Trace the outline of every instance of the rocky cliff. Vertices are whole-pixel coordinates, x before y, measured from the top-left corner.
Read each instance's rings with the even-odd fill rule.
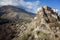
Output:
[[[23,27],[24,31],[23,29],[22,33],[20,33],[19,37],[16,39],[12,39],[15,40],[60,40],[60,22],[58,17],[58,13],[56,9],[53,9],[47,6],[43,6],[43,7],[38,8],[36,17],[34,19],[31,23],[24,25],[26,26],[20,26]],[[24,29],[25,28],[27,29]]]

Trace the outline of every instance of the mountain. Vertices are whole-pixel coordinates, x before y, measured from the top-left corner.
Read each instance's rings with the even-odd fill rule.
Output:
[[[11,20],[12,19],[18,19],[16,20],[21,19],[30,19],[31,17],[31,19],[36,15],[34,13],[28,12],[21,8],[9,5],[5,6],[0,7],[0,16],[1,18],[5,18],[6,20],[6,18]]]
[[[58,13],[56,10],[56,9],[51,8],[47,6],[43,6],[39,8],[38,8],[36,17],[34,19],[32,22],[27,24],[23,26],[22,25],[20,31],[21,29],[20,33],[22,31],[22,33],[18,34],[18,37],[12,39],[15,40],[60,40],[60,22],[59,18]],[[23,28],[24,30],[22,30]],[[24,29],[24,28],[25,28],[26,29]]]
[[[0,40],[60,40],[60,17],[58,16],[58,12],[56,11],[56,9],[53,9],[54,8],[48,7],[48,6],[43,6],[38,8],[38,10],[37,10],[37,15],[33,19],[32,21],[26,20],[25,17],[23,17],[19,19],[19,18],[18,19],[20,20],[16,20],[16,22],[13,22],[14,20],[13,21],[10,21],[8,20],[6,21],[6,19],[7,17],[3,19],[3,17],[5,17],[5,16],[1,15],[0,21],[1,20],[0,22],[2,21],[5,21],[3,22],[4,24],[0,25]],[[10,16],[8,17],[10,19],[11,18],[15,19],[16,17],[15,15],[13,17],[10,17]],[[9,9],[9,10],[7,10],[7,11],[9,11],[8,13],[5,14],[9,14],[9,12],[11,12],[11,10]],[[19,13],[23,11],[20,11],[20,8],[19,11],[18,11]],[[6,12],[6,8],[5,11],[3,14]],[[29,12],[26,12],[26,13],[29,13],[30,14]],[[24,16],[25,14],[22,13]],[[16,10],[14,12],[16,12]],[[22,18],[24,18],[23,20]],[[28,17],[31,18],[31,17]],[[25,11],[24,12],[25,13]],[[8,7],[7,7],[8,8]],[[9,7],[10,8],[10,7]],[[15,9],[15,8],[14,8]],[[2,10],[3,11],[3,10]],[[10,10],[10,11],[9,10]],[[31,16],[31,15],[30,15]],[[18,21],[18,22],[17,22]]]

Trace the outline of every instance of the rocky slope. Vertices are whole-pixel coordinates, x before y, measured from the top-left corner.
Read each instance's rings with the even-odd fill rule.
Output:
[[[18,34],[18,37],[12,39],[15,40],[60,40],[60,22],[58,16],[57,10],[55,9],[53,9],[47,6],[43,6],[43,7],[38,8],[37,14],[33,21],[31,23],[27,24],[24,26],[25,25],[21,26],[21,31],[20,32],[22,31],[23,32]],[[22,30],[22,29],[23,29],[24,30]]]
[[[10,40],[17,36],[19,34],[20,30],[18,29],[22,26],[21,25],[27,24],[25,23],[30,23],[33,18],[35,15],[35,14],[25,11],[25,10],[14,6],[8,5],[9,6],[4,6],[0,7],[0,40]]]
[[[31,19],[36,15],[30,12],[28,12],[21,8],[9,5],[6,6],[4,6],[0,7],[0,17],[7,19],[11,19],[9,20],[16,19],[14,20],[23,19]]]

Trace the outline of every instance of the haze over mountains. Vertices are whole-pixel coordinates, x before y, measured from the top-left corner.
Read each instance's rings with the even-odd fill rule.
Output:
[[[0,17],[10,19],[21,19],[19,18],[26,19],[32,18],[36,15],[34,13],[28,12],[21,8],[9,5],[5,6],[0,7]]]

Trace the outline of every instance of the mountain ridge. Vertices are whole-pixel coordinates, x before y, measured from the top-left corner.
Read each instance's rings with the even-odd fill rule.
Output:
[[[18,17],[22,15],[23,16],[24,15],[25,17],[28,16],[28,17],[33,18],[35,15],[34,13],[28,12],[21,8],[15,7],[15,6],[7,5],[7,6],[2,6],[2,7],[0,7],[0,15],[3,15],[2,17],[4,17],[4,15],[3,14],[5,14],[5,16],[9,17],[9,16],[7,16],[7,14],[11,16],[14,16],[14,15],[16,16],[16,15],[18,15]],[[6,15],[5,13],[7,13]],[[23,19],[25,19],[22,17]],[[9,14],[10,13],[10,14]],[[15,13],[15,14],[14,13]]]

